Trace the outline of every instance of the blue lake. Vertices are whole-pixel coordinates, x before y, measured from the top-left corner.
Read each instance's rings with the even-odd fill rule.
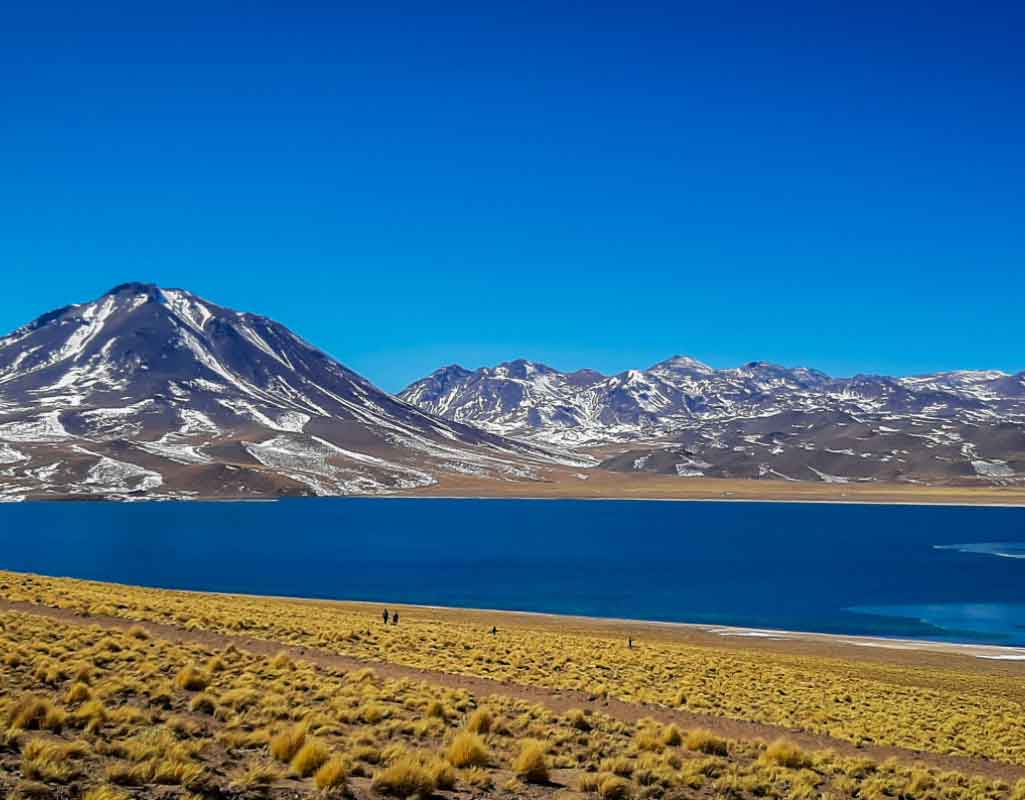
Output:
[[[288,500],[274,503],[30,503],[0,506],[0,568],[174,588],[508,609],[859,634],[1025,645],[1025,509],[705,502],[353,499]]]

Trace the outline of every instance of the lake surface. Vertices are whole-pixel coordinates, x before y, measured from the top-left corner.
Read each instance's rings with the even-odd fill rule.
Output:
[[[760,503],[395,499],[294,499],[271,503],[29,503],[0,506],[0,568],[162,587],[505,609],[1002,644],[1025,645],[1025,509]]]

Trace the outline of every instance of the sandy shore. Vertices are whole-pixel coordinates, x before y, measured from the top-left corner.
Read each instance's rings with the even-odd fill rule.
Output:
[[[600,496],[552,495],[538,496],[511,494],[494,495],[390,494],[370,496],[376,499],[425,499],[448,500],[490,500],[549,501],[568,500],[601,502],[606,501],[704,503],[798,504],[805,505],[877,505],[918,507],[923,506],[937,506],[961,508],[1025,508],[1025,498],[1010,502],[970,502],[966,500],[900,500],[838,499],[778,498],[758,498],[713,496],[677,497]]]
[[[683,478],[661,475],[639,475],[594,469],[586,473],[587,479],[581,480],[579,471],[552,469],[545,472],[543,481],[496,481],[467,476],[446,476],[437,484],[392,496],[415,497],[532,499],[721,501],[738,502],[772,502],[1013,507],[1025,507],[1025,486],[998,486],[992,485],[948,486],[909,484],[794,482],[789,481],[715,478]]]

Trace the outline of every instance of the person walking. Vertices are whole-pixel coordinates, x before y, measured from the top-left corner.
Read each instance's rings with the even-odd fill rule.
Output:
[[[399,622],[399,614],[396,610],[392,615],[392,624],[396,626]]]
[[[384,623],[385,624],[387,625],[389,620],[390,615],[389,611],[386,607],[383,611],[382,615]]]
[[[491,630],[491,635],[493,636],[497,636],[497,627],[495,626],[493,626]]]

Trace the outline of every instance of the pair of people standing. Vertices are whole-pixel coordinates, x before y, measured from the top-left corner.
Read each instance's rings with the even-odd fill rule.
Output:
[[[382,617],[384,624],[388,624],[390,616],[392,624],[397,625],[399,621],[399,615],[397,611],[389,613],[389,609],[385,608],[382,613]]]

